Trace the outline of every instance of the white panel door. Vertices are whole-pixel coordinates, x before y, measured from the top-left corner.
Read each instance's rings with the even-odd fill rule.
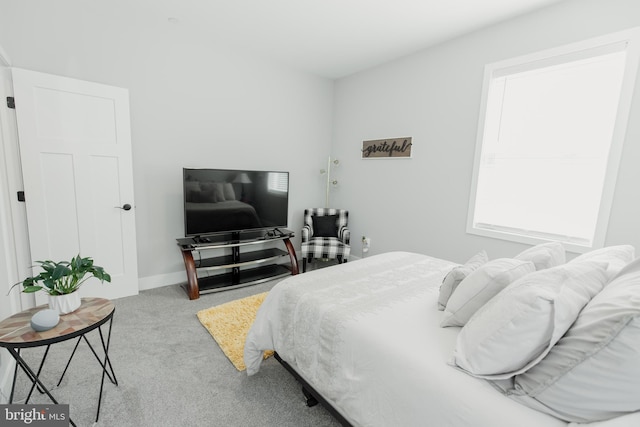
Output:
[[[56,260],[68,259],[77,254],[91,257],[111,275],[113,282],[102,284],[94,278],[82,286],[80,295],[116,298],[138,294],[136,242],[128,91],[125,89],[20,69],[12,69],[21,160],[23,173],[28,228],[32,260]],[[126,205],[132,206],[129,210],[122,209]]]

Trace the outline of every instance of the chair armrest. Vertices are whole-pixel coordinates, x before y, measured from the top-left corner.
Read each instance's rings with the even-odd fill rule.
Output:
[[[309,241],[312,236],[312,231],[310,226],[308,225],[304,225],[302,229],[301,237],[301,241],[304,242]]]
[[[347,226],[344,226],[340,228],[338,232],[338,236],[339,240],[343,242],[344,244],[349,245],[350,243],[350,231]]]

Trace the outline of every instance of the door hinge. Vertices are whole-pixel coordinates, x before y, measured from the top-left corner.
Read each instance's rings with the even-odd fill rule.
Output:
[[[15,109],[15,98],[13,97],[7,97],[7,107],[11,109]]]
[[[18,191],[17,194],[17,198],[19,202],[25,202],[25,192],[23,191]]]

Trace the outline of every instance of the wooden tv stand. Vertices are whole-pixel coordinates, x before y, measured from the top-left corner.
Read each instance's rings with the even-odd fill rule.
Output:
[[[199,298],[200,294],[225,290],[252,285],[283,276],[298,274],[298,262],[294,248],[290,240],[295,235],[292,231],[285,229],[273,229],[239,233],[182,238],[176,239],[184,260],[187,277],[187,283],[182,286],[191,300]],[[267,245],[269,242],[283,242],[287,251],[274,247],[245,251],[241,249]],[[206,254],[204,258],[201,253],[210,251],[225,252],[225,254],[210,257]],[[289,265],[278,263],[279,259],[289,256]],[[227,271],[210,275],[202,275],[217,270]],[[198,254],[197,260],[194,259],[194,253]]]

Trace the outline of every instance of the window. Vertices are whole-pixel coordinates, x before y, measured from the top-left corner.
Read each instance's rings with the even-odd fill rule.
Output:
[[[288,191],[288,172],[268,172],[268,190],[271,192],[281,193],[286,194]]]
[[[638,29],[536,54],[492,64],[486,66],[467,229],[470,233],[530,243],[552,240],[565,242],[570,250],[581,251],[603,245],[636,73],[638,58]]]

